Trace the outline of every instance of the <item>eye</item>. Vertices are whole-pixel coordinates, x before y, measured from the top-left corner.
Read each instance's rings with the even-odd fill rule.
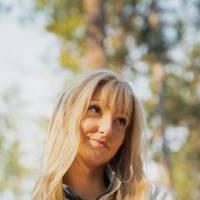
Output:
[[[90,107],[89,105],[88,111],[89,111],[93,113],[100,113],[101,112],[101,108],[99,106],[95,105],[91,105]]]
[[[119,117],[118,119],[117,117],[117,122],[122,126],[126,126],[127,124],[127,120],[125,118],[121,117]]]

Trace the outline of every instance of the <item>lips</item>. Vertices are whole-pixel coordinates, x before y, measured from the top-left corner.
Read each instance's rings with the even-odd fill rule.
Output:
[[[95,141],[102,145],[106,148],[108,148],[108,146],[105,141],[99,139],[93,138],[90,139],[94,141]]]

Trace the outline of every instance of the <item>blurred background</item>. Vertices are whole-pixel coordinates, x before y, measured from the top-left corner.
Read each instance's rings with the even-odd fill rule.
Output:
[[[147,175],[151,181],[158,182],[172,188],[180,200],[200,200],[200,194],[200,96],[200,0],[170,0],[166,1],[156,0],[106,0],[17,0],[0,0],[0,7],[0,200],[31,199],[31,193],[38,177],[42,162],[43,149],[49,120],[57,99],[67,85],[75,76],[89,69],[109,68],[119,73],[128,80],[137,95],[144,105],[148,124],[148,128],[146,132],[148,160]]]

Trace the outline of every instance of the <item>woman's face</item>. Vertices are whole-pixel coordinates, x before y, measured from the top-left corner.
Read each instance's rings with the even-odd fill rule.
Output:
[[[116,111],[117,109],[107,107],[105,103],[100,98],[101,93],[101,89],[98,89],[94,94],[92,98],[88,109],[84,117],[81,122],[81,136],[79,150],[77,156],[77,158],[89,164],[94,166],[98,166],[103,165],[111,160],[117,152],[123,142],[128,124],[129,124],[129,119],[126,113],[119,113]]]

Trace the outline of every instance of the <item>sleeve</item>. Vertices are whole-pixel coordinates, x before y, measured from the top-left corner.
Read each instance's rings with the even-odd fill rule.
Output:
[[[160,185],[150,185],[150,200],[177,200],[177,198],[175,196],[174,192],[167,188]]]

